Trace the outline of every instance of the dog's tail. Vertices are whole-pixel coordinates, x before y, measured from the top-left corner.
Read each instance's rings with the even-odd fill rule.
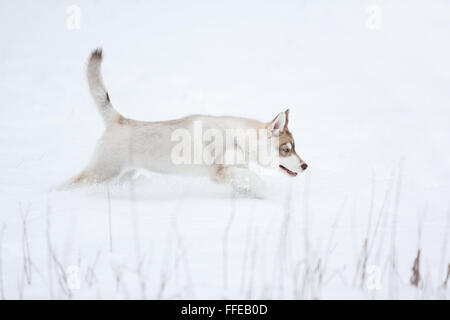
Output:
[[[102,54],[102,49],[98,48],[92,52],[89,58],[87,65],[87,76],[89,87],[90,92],[103,118],[106,125],[107,126],[121,119],[122,117],[112,106],[108,92],[105,87],[102,80],[101,70]]]

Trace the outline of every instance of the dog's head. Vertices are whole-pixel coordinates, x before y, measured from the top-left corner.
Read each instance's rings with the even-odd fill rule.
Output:
[[[289,115],[289,109],[285,110],[287,111],[279,113],[268,125],[268,128],[271,133],[271,135],[274,139],[278,139],[278,144],[276,144],[278,148],[279,160],[279,168],[283,171],[289,175],[294,177],[300,172],[302,172],[307,169],[307,165],[299,156],[296,152],[295,147],[295,142],[293,137],[291,133],[288,129]]]

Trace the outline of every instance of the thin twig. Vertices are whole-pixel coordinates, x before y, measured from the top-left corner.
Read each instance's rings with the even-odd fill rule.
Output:
[[[236,209],[236,196],[234,192],[232,193],[231,204],[231,211],[229,219],[224,232],[223,239],[223,274],[224,288],[227,289],[228,287],[228,237],[229,231],[235,215]]]
[[[3,269],[2,264],[3,266],[2,253],[3,239],[4,233],[6,229],[6,224],[3,224],[1,229],[0,230],[0,295],[2,300],[5,300],[4,284],[3,279]]]

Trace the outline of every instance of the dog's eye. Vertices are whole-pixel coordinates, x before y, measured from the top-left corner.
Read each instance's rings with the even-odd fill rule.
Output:
[[[283,152],[287,153],[291,150],[289,148],[285,147],[284,149],[283,147]]]

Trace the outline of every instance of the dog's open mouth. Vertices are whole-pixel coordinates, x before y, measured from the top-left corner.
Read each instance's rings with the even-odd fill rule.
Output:
[[[298,173],[296,172],[294,172],[281,165],[278,166],[289,174],[289,175],[294,177],[297,176]]]

